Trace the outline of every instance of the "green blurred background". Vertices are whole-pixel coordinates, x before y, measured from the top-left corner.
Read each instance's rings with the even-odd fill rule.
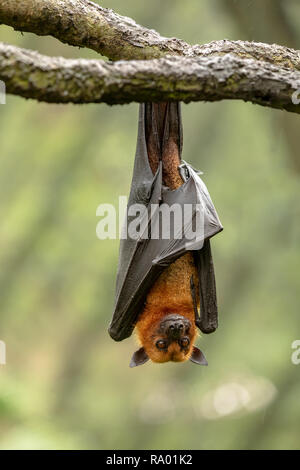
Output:
[[[208,358],[209,368],[201,368],[191,363],[157,365],[150,363],[131,371],[127,365],[137,344],[133,337],[121,343],[112,342],[106,331],[112,312],[119,241],[96,239],[96,208],[101,203],[117,204],[119,195],[128,195],[136,141],[138,104],[109,107],[105,105],[46,105],[8,95],[6,106],[0,106],[0,208],[2,220],[0,234],[0,337],[7,345],[7,364],[0,367],[0,447],[6,449],[109,449],[272,449],[300,447],[300,367],[291,363],[291,343],[300,337],[299,319],[300,263],[299,245],[300,231],[299,195],[300,191],[299,116],[236,101],[183,105],[184,143],[183,158],[204,172],[203,176],[224,226],[224,232],[213,239],[221,327],[214,335],[200,338],[198,342]],[[298,0],[187,0],[154,0],[147,2],[113,0],[98,2],[165,35],[179,37],[191,43],[204,43],[219,39],[246,39],[281,44],[300,49],[300,9]],[[0,40],[54,56],[97,58],[96,53],[66,46],[51,38],[18,33],[3,25],[0,30]]]

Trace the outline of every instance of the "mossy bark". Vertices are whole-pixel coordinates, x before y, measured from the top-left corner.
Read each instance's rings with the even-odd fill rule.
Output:
[[[0,43],[0,79],[4,81],[8,92],[41,101],[60,103],[96,103],[121,104],[133,102],[156,101],[216,101],[224,99],[240,99],[270,107],[300,113],[300,105],[293,104],[291,97],[296,90],[300,88],[300,72],[251,59],[243,59],[231,54],[219,56],[190,58],[169,56],[149,61],[134,61],[106,62],[99,60],[77,60],[49,57],[33,52]]]
[[[28,31],[41,35],[50,35],[70,45],[90,48],[114,60],[122,59],[122,62],[109,63],[95,60],[70,60],[46,57],[36,53],[4,44],[0,44],[0,79],[5,81],[7,92],[42,101],[60,103],[96,103],[121,104],[136,101],[215,101],[225,99],[240,99],[270,107],[300,113],[298,100],[292,100],[300,89],[300,52],[282,46],[240,41],[217,41],[204,45],[191,45],[175,38],[164,38],[156,32],[136,24],[132,19],[123,17],[88,0],[0,0],[0,22],[22,31]]]

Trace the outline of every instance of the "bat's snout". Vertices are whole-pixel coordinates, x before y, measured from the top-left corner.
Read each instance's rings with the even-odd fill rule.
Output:
[[[183,321],[177,321],[175,322],[170,324],[169,328],[168,326],[167,335],[172,339],[176,339],[180,337],[184,332],[184,325]]]
[[[170,339],[177,339],[188,332],[191,325],[190,321],[186,318],[180,315],[175,315],[171,314],[166,317],[165,318],[161,323],[160,327],[161,331],[167,335]]]

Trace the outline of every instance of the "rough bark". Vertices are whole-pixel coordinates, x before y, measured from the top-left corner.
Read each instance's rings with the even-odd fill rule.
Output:
[[[90,48],[112,59],[144,59],[161,57],[167,53],[181,54],[191,46],[175,38],[170,39],[160,36],[156,31],[147,29],[137,24],[130,18],[119,15],[109,9],[104,8],[88,0],[1,0],[0,7],[0,23],[8,25],[19,31],[30,32],[43,36],[50,35],[65,43],[75,46]]]
[[[192,46],[193,56],[220,56],[228,53],[233,54],[242,59],[253,59],[257,61],[269,63],[279,68],[283,67],[292,70],[296,70],[300,71],[300,51],[275,44],[269,44],[245,41],[241,41],[219,40],[221,41],[216,41],[203,45],[198,45]]]
[[[32,98],[42,101],[60,103],[97,103],[120,104],[132,102],[157,101],[215,101],[225,99],[241,99],[262,105],[300,113],[300,105],[293,105],[291,98],[295,90],[300,89],[300,71],[293,71],[264,62],[238,57],[233,54],[203,57],[176,57],[172,56],[146,61],[131,61],[105,62],[101,60],[78,60],[48,57],[34,52],[0,43],[0,79],[6,83],[8,93],[20,95],[26,98]]]
[[[155,30],[142,27],[130,18],[119,15],[88,0],[1,0],[0,7],[0,24],[6,24],[19,31],[30,32],[40,35],[50,35],[65,43],[75,46],[90,48],[113,60],[125,60],[161,58],[165,55],[176,55],[192,57],[199,56],[220,55],[231,53],[243,58],[251,58],[296,70],[300,70],[300,52],[282,46],[251,42],[222,40],[203,45],[196,45],[192,46],[183,41],[176,38],[166,38],[161,36]]]
[[[192,46],[175,38],[164,38],[155,31],[139,26],[129,18],[123,17],[88,0],[0,0],[0,22],[22,31],[28,31],[41,35],[50,35],[73,46],[88,47],[112,59],[139,59],[125,62],[106,63],[98,61],[68,60],[43,56],[24,50],[2,44],[0,48],[0,79],[4,81],[8,92],[41,101],[61,103],[80,103],[101,102],[117,104],[139,101],[181,100],[186,102],[204,100],[238,99],[299,113],[299,106],[292,103],[292,94],[300,88],[300,52],[282,46],[240,41],[216,41],[209,44]]]

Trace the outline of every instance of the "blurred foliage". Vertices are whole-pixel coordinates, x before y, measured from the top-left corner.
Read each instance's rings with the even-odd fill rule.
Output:
[[[7,449],[81,448],[142,449],[205,449],[298,448],[300,440],[299,419],[300,367],[291,363],[291,342],[300,338],[299,317],[300,265],[299,242],[300,230],[299,189],[299,116],[240,102],[198,103],[183,106],[184,138],[183,158],[201,170],[225,229],[212,241],[216,269],[221,327],[214,335],[198,339],[209,361],[209,368],[200,368],[191,363],[156,365],[149,363],[132,371],[127,366],[136,345],[134,338],[115,344],[107,334],[113,303],[118,241],[96,239],[96,207],[104,202],[117,204],[119,195],[128,195],[135,149],[138,106],[61,106],[41,104],[8,95],[7,105],[0,107],[1,168],[0,177],[0,208],[2,219],[0,235],[0,307],[1,311],[0,338],[7,344],[7,365],[0,368],[0,447]],[[180,37],[191,43],[202,43],[217,39],[248,39],[282,43],[286,33],[287,44],[299,48],[299,4],[297,0],[274,1],[222,0],[172,0],[145,2],[113,0],[99,3],[158,31],[163,35]],[[68,47],[51,38],[18,33],[1,26],[0,40],[49,54],[70,57],[96,57],[95,52]],[[278,15],[277,7],[285,14]]]

